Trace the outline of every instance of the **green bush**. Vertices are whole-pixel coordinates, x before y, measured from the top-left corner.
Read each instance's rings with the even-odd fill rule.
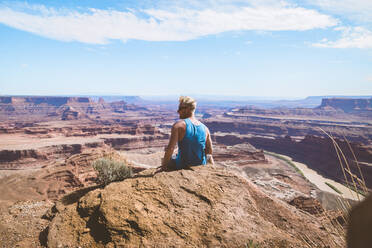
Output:
[[[93,168],[98,172],[98,178],[99,182],[105,185],[115,181],[119,181],[132,176],[132,171],[131,167],[125,166],[127,165],[123,162],[116,161],[108,158],[100,158],[102,159],[95,160],[92,164]]]

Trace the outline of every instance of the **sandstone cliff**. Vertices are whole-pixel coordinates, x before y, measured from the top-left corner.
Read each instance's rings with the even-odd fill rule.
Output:
[[[48,247],[245,247],[251,240],[263,247],[308,247],[308,243],[320,247],[331,243],[329,239],[338,241],[338,237],[323,230],[320,222],[315,218],[279,200],[270,198],[259,190],[250,182],[225,170],[206,166],[184,170],[158,173],[154,175],[154,170],[146,170],[134,177],[120,182],[110,184],[103,189],[97,189],[83,195],[77,200],[71,195],[64,198],[64,204],[58,203],[54,209],[56,214],[49,226],[49,232],[47,240]]]
[[[372,111],[372,98],[370,99],[358,99],[338,98],[324,98],[326,99],[322,99],[322,102],[319,108],[324,108],[331,107],[337,109],[341,109],[346,112],[350,112],[354,111],[363,110]]]
[[[101,100],[101,101],[96,102],[92,99],[88,97],[70,97],[48,96],[0,96],[0,120],[6,120],[10,119],[19,120],[35,120],[39,121],[43,120],[46,121],[58,119],[67,120],[74,120],[88,117],[95,118],[98,116],[100,118],[106,115],[110,116],[113,114],[122,114],[128,111],[147,111],[147,109],[133,104],[128,104],[124,101],[113,102],[107,103]]]
[[[0,96],[0,103],[4,103],[11,104],[9,103],[18,104],[46,104],[56,106],[60,106],[69,103],[87,103],[92,102],[90,98],[86,97],[69,97],[47,96],[11,96],[7,97],[3,96]]]

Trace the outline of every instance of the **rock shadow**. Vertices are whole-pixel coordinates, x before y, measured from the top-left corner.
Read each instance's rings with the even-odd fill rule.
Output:
[[[39,241],[41,246],[43,247],[47,247],[47,243],[49,230],[49,226],[46,227],[46,228],[39,233]]]
[[[90,217],[86,225],[89,229],[91,237],[98,243],[102,243],[105,245],[110,242],[112,241],[111,236],[105,225],[102,223],[105,223],[104,216],[96,210]]]
[[[61,201],[64,206],[69,205],[78,202],[81,197],[82,197],[91,191],[92,191],[98,188],[104,188],[104,185],[96,185],[88,187],[80,189],[79,189],[70,193],[69,193],[61,198]]]

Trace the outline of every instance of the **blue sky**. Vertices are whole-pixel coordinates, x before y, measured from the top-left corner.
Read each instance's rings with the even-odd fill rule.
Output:
[[[173,0],[151,1],[70,1],[49,1],[0,1],[0,94],[45,95],[87,94],[98,95],[217,95],[301,98],[312,95],[372,95],[372,0],[305,0],[301,1],[245,0],[221,0],[189,1]]]

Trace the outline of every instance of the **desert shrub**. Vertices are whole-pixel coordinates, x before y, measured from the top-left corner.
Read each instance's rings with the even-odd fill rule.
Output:
[[[105,185],[115,181],[119,181],[132,176],[132,171],[131,167],[128,167],[124,162],[116,161],[112,159],[108,158],[100,158],[102,159],[95,160],[92,164],[93,168],[98,172],[98,178],[99,182]]]

